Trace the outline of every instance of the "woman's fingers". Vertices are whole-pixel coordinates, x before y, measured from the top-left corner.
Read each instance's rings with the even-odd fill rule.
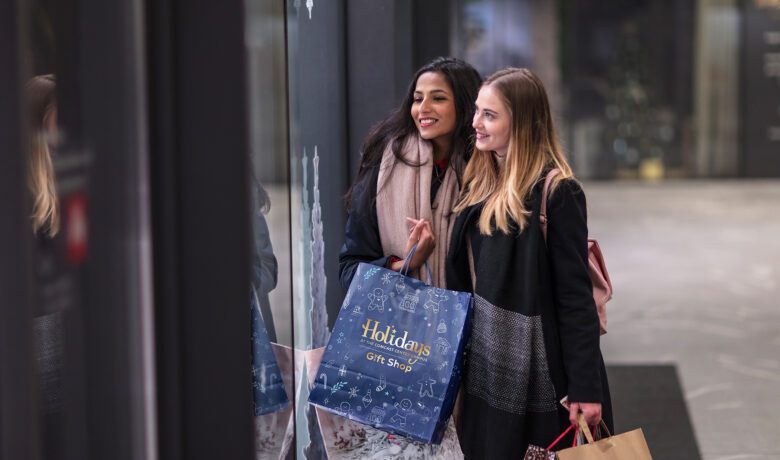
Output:
[[[570,403],[569,408],[569,419],[571,423],[575,425],[578,423],[577,418],[578,412],[579,414],[580,407],[579,403]]]
[[[426,248],[429,246],[435,246],[435,236],[429,224],[424,224],[420,236],[420,244],[425,246]]]
[[[415,219],[411,217],[406,217],[406,222],[411,226],[407,246],[407,253],[416,242],[417,247],[411,261],[410,266],[413,270],[419,268],[430,255],[435,247],[435,238],[430,221],[423,219]]]
[[[413,243],[418,241],[420,238],[421,234],[423,230],[423,226],[418,223],[411,229],[409,237],[409,241]]]
[[[598,425],[601,421],[602,416],[601,411],[600,404],[598,408],[599,409],[593,411],[586,415],[586,421],[590,426],[594,426]]]
[[[594,426],[600,423],[602,415],[602,407],[600,403],[570,403],[569,418],[572,424],[578,424],[577,417],[578,412],[582,412],[586,422],[590,426]]]
[[[597,425],[601,420],[601,404],[597,403],[586,403],[581,405],[587,424],[590,425]]]
[[[414,219],[410,217],[406,217],[406,222],[409,228],[409,233],[411,234],[414,229],[418,226],[419,222],[417,219]]]

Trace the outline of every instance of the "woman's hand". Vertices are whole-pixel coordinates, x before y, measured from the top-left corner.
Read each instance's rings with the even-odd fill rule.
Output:
[[[414,245],[418,245],[412,257],[409,268],[410,271],[416,270],[424,264],[435,248],[435,237],[430,222],[423,219],[419,220],[407,217],[407,222],[411,225],[410,232],[404,255],[405,256],[409,253]],[[390,268],[396,271],[400,271],[404,264],[404,259],[396,262]]]
[[[571,402],[569,407],[570,413],[570,420],[572,424],[577,425],[578,423],[577,416],[579,412],[582,412],[586,422],[589,426],[594,427],[601,422],[602,414],[602,407],[601,403],[579,403]]]

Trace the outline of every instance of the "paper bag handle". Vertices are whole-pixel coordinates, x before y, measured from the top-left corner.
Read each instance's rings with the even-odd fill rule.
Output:
[[[579,432],[581,428],[578,425],[570,424],[565,431],[560,434],[560,435],[545,449],[549,451],[561,441],[573,428],[577,427],[577,431],[575,433],[574,440],[575,446],[576,444],[577,432]],[[600,428],[606,432],[608,438],[612,435],[602,418],[600,424]],[[585,424],[584,417],[581,413],[578,416],[578,420],[581,420]],[[590,429],[585,425],[586,429],[584,430],[589,434],[586,436],[590,436]]]
[[[404,263],[400,271],[402,275],[408,276],[409,267],[414,253],[417,247],[418,243],[415,243],[409,252],[404,259]],[[428,264],[427,261],[424,264],[426,269],[428,278],[427,280],[427,284],[432,285],[432,273]]]
[[[583,414],[579,412],[578,417],[578,423],[579,425],[578,430],[583,431],[589,443],[593,443],[594,441],[592,434],[589,427],[586,422]],[[598,427],[606,432],[607,438],[612,436],[606,424],[602,418]]]
[[[575,425],[571,424],[572,425],[569,425],[567,429],[556,438],[545,450],[549,451],[563,439],[563,437],[567,434],[573,429]]]
[[[582,413],[578,413],[577,417],[579,426],[578,430],[583,432],[588,443],[591,444],[595,442],[591,432],[590,428],[587,424],[584,416]]]

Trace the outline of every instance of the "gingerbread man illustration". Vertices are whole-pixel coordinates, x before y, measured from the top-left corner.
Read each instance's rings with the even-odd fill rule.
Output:
[[[396,413],[391,417],[390,421],[397,424],[402,427],[406,427],[406,420],[408,416],[414,414],[415,411],[412,408],[412,402],[408,399],[404,399],[398,403],[395,403]]]
[[[376,288],[366,296],[371,300],[367,310],[376,310],[380,312],[384,312],[384,304],[388,297],[383,291],[381,288]]]

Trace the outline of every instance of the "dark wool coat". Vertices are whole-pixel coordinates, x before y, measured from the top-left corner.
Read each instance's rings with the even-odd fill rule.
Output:
[[[377,185],[379,173],[378,167],[372,171],[359,183],[353,189],[352,198],[345,228],[345,241],[339,253],[339,280],[344,290],[348,290],[359,263],[363,262],[387,268],[390,257],[385,255],[383,250],[380,236],[376,205]],[[431,182],[431,203],[433,203],[441,183],[441,178],[434,173]],[[402,258],[405,254],[398,254],[397,257]],[[399,225],[408,225],[402,221]]]
[[[534,189],[529,200],[531,212],[525,230],[506,235],[496,230],[492,236],[479,236],[477,226],[481,204],[466,209],[457,218],[450,244],[447,267],[447,282],[450,289],[473,291],[475,295],[473,325],[464,378],[464,396],[460,426],[461,444],[468,459],[522,459],[529,443],[546,447],[569,426],[568,413],[558,402],[565,396],[576,402],[602,402],[603,418],[612,430],[611,406],[605,370],[599,347],[599,324],[587,267],[587,225],[585,195],[575,180],[564,180],[548,201],[548,241],[546,245],[540,226],[539,215],[541,183]],[[468,259],[467,239],[474,237],[476,285],[472,288]]]

